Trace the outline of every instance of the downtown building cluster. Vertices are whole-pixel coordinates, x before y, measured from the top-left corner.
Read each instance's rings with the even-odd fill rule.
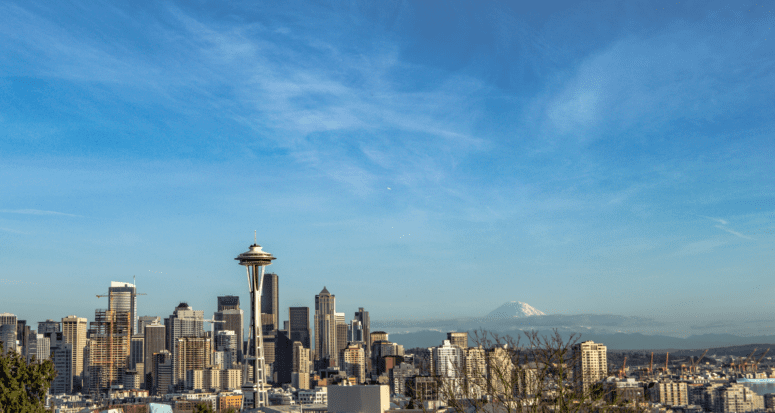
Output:
[[[760,396],[735,380],[745,376],[756,379],[775,378],[775,371],[740,373],[740,366],[697,366],[699,359],[689,371],[671,372],[666,363],[663,369],[611,366],[606,345],[585,340],[570,347],[569,358],[548,368],[535,361],[521,363],[514,345],[470,346],[467,332],[449,332],[439,346],[406,352],[401,344],[391,342],[386,331],[371,331],[369,312],[360,307],[351,318],[336,310],[336,297],[325,287],[314,298],[314,307],[288,307],[286,321],[280,326],[279,276],[270,272],[262,278],[260,323],[263,340],[265,387],[269,402],[264,411],[291,411],[293,405],[307,406],[308,411],[387,411],[387,399],[400,406],[428,410],[442,409],[453,400],[510,400],[557,396],[545,387],[546,371],[566,370],[568,383],[578,394],[602,393],[606,403],[632,403],[655,412],[750,412],[775,410],[775,397]],[[209,318],[182,301],[166,316],[139,316],[136,285],[111,281],[108,293],[108,308],[95,310],[93,321],[73,315],[38,322],[35,328],[11,313],[0,313],[0,337],[3,352],[18,352],[31,363],[51,358],[58,374],[49,390],[61,412],[79,411],[82,407],[109,403],[165,402],[179,411],[189,411],[198,403],[211,403],[214,410],[243,407],[243,388],[252,374],[250,337],[244,331],[246,317],[238,296],[216,296],[217,311]]]

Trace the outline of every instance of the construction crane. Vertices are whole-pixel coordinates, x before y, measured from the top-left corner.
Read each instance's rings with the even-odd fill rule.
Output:
[[[651,352],[651,356],[650,361],[648,373],[649,373],[649,378],[651,378],[653,374],[653,360],[654,352]]]
[[[627,359],[627,356],[625,355],[621,369],[619,372],[619,378],[624,378],[625,376],[625,371]]]
[[[707,348],[702,354],[702,355],[697,358],[692,364],[690,370],[694,372],[697,372],[697,368],[699,364],[699,363],[705,356],[709,350]]]
[[[769,352],[770,348],[767,348],[763,354],[759,357],[753,365],[753,370],[754,372],[758,371],[758,368],[759,364],[761,361],[766,355]]]
[[[212,319],[205,319],[201,321],[212,323],[211,324],[211,338],[213,341],[213,345],[214,343],[215,338],[214,335],[214,323],[224,323],[227,321],[223,320],[215,320],[214,318]]]
[[[743,362],[741,366],[742,370],[740,370],[744,372],[747,370],[748,364],[748,363],[751,359],[753,355],[758,349],[759,348],[754,348],[754,349],[746,358]]]

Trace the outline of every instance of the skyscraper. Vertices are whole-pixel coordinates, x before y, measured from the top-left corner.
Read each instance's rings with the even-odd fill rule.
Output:
[[[290,338],[291,340],[300,342],[305,348],[310,349],[310,336],[309,307],[289,307],[289,324]]]
[[[214,319],[220,321],[225,321],[222,323],[214,323],[213,328],[214,335],[221,331],[233,331],[236,335],[236,340],[238,344],[235,362],[241,362],[243,358],[244,324],[244,312],[240,308],[239,296],[220,296],[217,298],[218,310],[214,315]]]
[[[131,330],[131,334],[135,334],[138,330],[137,319],[137,297],[136,288],[134,284],[112,281],[109,290],[109,310],[122,311],[130,312],[131,318],[131,322],[130,326]]]
[[[72,392],[73,387],[72,360],[73,362],[72,345],[66,342],[65,337],[63,332],[50,332],[45,334],[45,337],[49,339],[50,351],[50,357],[53,362],[57,374],[51,384],[50,390],[52,394],[64,394]]]
[[[341,354],[347,346],[348,343],[347,338],[348,325],[345,322],[345,313],[335,313],[336,325],[336,359],[337,363],[332,365],[340,365]]]
[[[240,309],[240,303],[239,296],[218,296],[217,299],[217,311],[232,310],[236,310]]]
[[[146,325],[144,331],[144,355],[145,357],[144,366],[146,373],[144,379],[147,384],[146,389],[151,390],[154,383],[156,383],[154,365],[155,354],[160,353],[166,349],[166,327],[157,321]],[[150,373],[150,378],[148,377],[148,373]]]
[[[49,333],[60,332],[61,328],[60,323],[49,318],[48,320],[38,323],[38,334],[44,334]]]
[[[356,384],[362,384],[365,380],[365,360],[363,347],[354,344],[347,346],[342,350],[340,367],[350,377],[356,377]]]
[[[455,395],[461,394],[464,374],[464,351],[458,346],[453,346],[449,340],[444,340],[442,346],[430,348],[431,374],[439,379],[443,388]]]
[[[336,334],[335,296],[329,293],[326,287],[315,297],[315,346],[316,356],[318,360],[328,360],[329,365],[336,365],[338,357],[337,351]]]
[[[261,325],[263,337],[264,355],[266,363],[269,365],[275,364],[276,351],[276,347],[278,339],[279,319],[279,279],[276,273],[266,273],[263,279],[263,283],[261,299]]]
[[[263,280],[262,294],[261,299],[262,327],[262,331],[267,334],[279,329],[279,277],[274,273],[266,273]]]
[[[172,315],[164,320],[167,335],[166,344],[166,348],[172,353],[173,361],[175,357],[175,344],[177,339],[183,337],[200,337],[204,336],[204,324],[203,311],[199,310],[193,310],[187,303],[183,302],[178,305],[174,310]]]
[[[2,341],[3,345],[0,351],[4,353],[11,351],[16,351],[16,344],[17,336],[16,338],[17,326],[17,316],[10,313],[2,313],[0,316],[0,341]]]
[[[88,319],[74,316],[73,314],[62,319],[62,325],[65,342],[72,345],[72,354],[73,358],[72,363],[73,386],[76,390],[82,387],[85,376],[85,365],[84,360],[85,350],[87,343],[87,339]]]
[[[153,354],[153,380],[152,389],[154,394],[159,395],[163,395],[168,394],[173,383],[174,370],[174,366],[172,362],[172,357],[170,352],[166,350],[161,351]]]
[[[30,330],[30,326],[26,325],[26,320],[17,320],[16,337],[18,341],[19,353],[26,356],[28,353],[28,341]]]
[[[604,344],[595,343],[592,341],[585,341],[572,346],[572,359],[574,368],[573,372],[573,376],[577,386],[581,390],[586,393],[592,384],[605,378],[607,374],[607,348]]]
[[[214,338],[216,351],[221,351],[229,355],[227,356],[222,369],[232,369],[237,360],[238,351],[241,347],[235,332],[230,330],[217,331]]]
[[[211,364],[210,355],[211,357],[211,339],[204,337],[182,337],[177,339],[175,343],[174,362],[174,385],[177,391],[182,391],[185,387],[186,372],[189,370],[203,370]]]
[[[298,389],[309,389],[310,385],[309,380],[309,362],[310,352],[309,348],[305,348],[300,341],[293,341],[293,356],[292,379],[292,386]]]
[[[362,330],[362,338],[359,340],[364,342],[365,348],[365,356],[367,359],[371,357],[370,350],[371,350],[370,329],[370,322],[369,313],[362,308],[358,308],[360,309],[355,313],[355,320],[358,320],[360,322],[360,326]]]
[[[127,311],[105,310],[95,310],[95,321],[91,322],[90,339],[88,343],[89,363],[89,388],[91,392],[100,392],[108,389],[114,385],[123,384],[123,374],[127,367],[130,351],[132,314]]]
[[[160,323],[162,322],[160,316],[140,316],[138,319],[138,329],[136,334],[144,334],[146,324],[147,326],[155,322]]]

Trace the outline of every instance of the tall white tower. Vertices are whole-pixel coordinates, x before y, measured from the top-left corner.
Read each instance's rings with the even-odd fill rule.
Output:
[[[241,254],[234,260],[238,260],[240,265],[246,266],[249,289],[251,297],[251,319],[248,339],[252,346],[246,358],[248,363],[253,359],[252,377],[242,386],[243,398],[243,409],[257,409],[268,405],[267,394],[264,386],[266,382],[265,377],[265,363],[263,349],[263,338],[261,322],[261,299],[265,266],[270,265],[275,258],[269,253],[262,250],[261,246],[254,243],[247,252]]]

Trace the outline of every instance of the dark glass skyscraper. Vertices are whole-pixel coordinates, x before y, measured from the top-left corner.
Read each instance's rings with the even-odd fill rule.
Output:
[[[264,275],[261,300],[261,311],[262,315],[261,320],[262,328],[265,335],[279,329],[279,279],[277,274],[273,273],[267,273]]]
[[[214,315],[214,320],[221,320],[226,322],[220,323],[214,323],[213,327],[214,335],[221,331],[232,331],[236,333],[237,347],[237,356],[235,361],[241,362],[243,358],[244,324],[244,312],[240,308],[239,296],[220,296],[218,299],[218,310]]]
[[[369,313],[361,307],[355,314],[355,319],[360,322],[363,334],[363,339],[365,346],[364,350],[365,352],[365,358],[370,358],[371,354],[370,326]]]
[[[305,348],[310,349],[310,334],[309,307],[289,307],[289,332],[291,341],[299,341]]]
[[[219,296],[217,299],[217,305],[218,303],[217,311],[230,310],[239,310],[240,308],[239,296]]]

